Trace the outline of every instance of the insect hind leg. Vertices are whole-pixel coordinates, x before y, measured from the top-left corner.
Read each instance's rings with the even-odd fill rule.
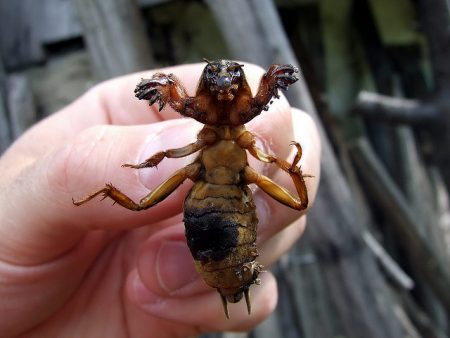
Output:
[[[143,208],[138,204],[134,202],[134,201],[112,185],[111,183],[107,183],[105,187],[94,192],[80,200],[76,201],[72,199],[73,205],[79,206],[89,201],[99,195],[103,196],[102,200],[109,197],[116,203],[127,209],[137,211],[141,210]]]
[[[74,205],[79,206],[89,201],[99,195],[103,195],[103,199],[109,197],[116,203],[129,210],[138,211],[150,208],[163,200],[167,197],[188,178],[194,181],[196,180],[201,168],[201,164],[195,162],[183,168],[182,168],[177,171],[165,181],[163,182],[152,191],[144,197],[137,203],[116,188],[111,184],[106,184],[104,188],[102,188],[80,200],[76,201],[72,199]]]

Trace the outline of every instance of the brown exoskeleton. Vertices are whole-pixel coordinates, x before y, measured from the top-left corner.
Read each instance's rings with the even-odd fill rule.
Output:
[[[182,115],[193,118],[205,125],[198,134],[195,142],[181,148],[158,152],[140,164],[124,164],[123,166],[137,169],[155,167],[165,158],[181,158],[199,151],[198,156],[194,162],[177,171],[137,203],[110,184],[73,204],[80,205],[101,194],[112,199],[125,208],[137,211],[147,209],[162,201],[188,178],[195,182],[184,202],[184,218],[187,243],[193,256],[196,268],[208,285],[218,290],[222,300],[225,313],[228,318],[227,302],[236,303],[245,295],[248,312],[250,312],[249,286],[259,283],[258,275],[262,266],[254,260],[259,255],[256,246],[256,229],[258,221],[251,192],[248,185],[253,183],[276,200],[294,209],[303,210],[308,206],[308,196],[304,178],[298,163],[302,155],[301,145],[293,142],[297,152],[292,164],[265,153],[255,145],[255,136],[243,126],[266,109],[273,97],[278,97],[278,88],[285,89],[297,80],[295,74],[299,71],[291,65],[272,65],[262,78],[257,93],[253,96],[244,74],[242,65],[232,61],[219,60],[212,62],[208,61],[201,76],[195,96],[191,97],[173,74],[156,73],[151,79],[143,79],[135,89],[136,97],[153,103],[158,102],[160,110],[167,104]],[[298,195],[294,195],[265,176],[257,172],[248,165],[246,150],[259,161],[275,164],[291,176]]]

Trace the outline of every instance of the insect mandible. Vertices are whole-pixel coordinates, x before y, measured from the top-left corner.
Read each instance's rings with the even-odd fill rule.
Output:
[[[274,199],[287,206],[299,210],[305,210],[308,205],[308,195],[303,173],[298,165],[302,155],[300,143],[292,142],[297,151],[293,161],[289,163],[256,147],[255,136],[243,126],[266,109],[273,98],[279,98],[278,89],[285,89],[298,80],[295,74],[299,71],[291,65],[272,65],[262,77],[257,93],[253,96],[244,73],[242,64],[225,60],[211,61],[205,60],[207,64],[200,78],[195,96],[189,96],[183,86],[173,74],[156,73],[149,79],[142,79],[135,89],[135,96],[141,100],[148,100],[150,105],[158,102],[160,112],[167,103],[181,115],[192,118],[204,124],[195,142],[180,148],[158,152],[140,164],[124,164],[123,166],[137,169],[155,167],[165,158],[180,158],[198,152],[197,158],[190,164],[177,171],[137,203],[110,184],[74,203],[79,206],[99,195],[110,198],[125,208],[136,211],[145,210],[162,201],[187,179],[193,180],[194,184],[184,202],[184,220],[187,243],[194,259],[195,267],[206,283],[217,290],[220,295],[226,316],[229,317],[227,304],[239,302],[244,295],[249,315],[251,311],[249,286],[261,283],[258,277],[262,267],[256,260],[258,253],[256,246],[257,220],[256,210],[249,184],[255,184]],[[246,150],[259,161],[275,164],[290,176],[295,186],[298,197],[248,166]]]

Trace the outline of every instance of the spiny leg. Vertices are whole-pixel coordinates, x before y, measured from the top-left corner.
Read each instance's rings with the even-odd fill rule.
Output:
[[[134,91],[137,98],[141,100],[148,100],[150,105],[158,103],[159,112],[168,104],[176,111],[182,115],[196,119],[201,121],[201,113],[196,108],[198,105],[199,101],[197,97],[190,97],[181,82],[172,74],[157,73],[152,76],[152,79],[141,79],[141,81],[136,87]]]
[[[122,167],[127,167],[137,169],[155,167],[165,158],[178,158],[187,156],[201,149],[205,146],[205,143],[201,141],[198,141],[181,148],[171,149],[164,151],[159,152],[153,155],[147,159],[143,162],[138,164],[129,164],[127,163],[122,165]]]
[[[204,128],[197,134],[197,141],[180,148],[171,149],[164,151],[159,152],[147,159],[143,162],[139,164],[123,164],[122,167],[128,167],[136,169],[146,168],[153,167],[157,166],[164,158],[179,158],[187,156],[196,152],[200,150],[204,147],[215,142],[217,138],[217,136],[215,132],[208,128]]]
[[[147,209],[162,201],[168,196],[188,178],[195,181],[200,171],[201,166],[199,163],[195,162],[177,171],[165,181],[162,183],[137,203],[121,192],[111,184],[106,184],[106,186],[78,201],[73,200],[73,204],[79,206],[89,201],[98,195],[103,194],[103,199],[109,197],[125,208],[136,211]]]
[[[114,203],[117,203],[125,208],[136,211],[141,210],[140,206],[131,199],[116,188],[110,183],[107,183],[104,188],[98,190],[98,191],[94,192],[80,200],[76,201],[72,198],[73,205],[79,206],[89,201],[102,193],[103,197],[102,200],[108,197],[114,200]]]
[[[306,185],[301,172],[292,174],[290,174],[295,186],[298,196],[298,197],[291,194],[288,190],[274,182],[269,178],[259,173],[252,168],[248,166],[244,170],[244,180],[246,184],[254,183],[270,196],[279,202],[287,206],[297,210],[303,210],[307,208],[308,204],[308,197]]]
[[[297,165],[302,156],[302,150],[301,145],[297,142],[291,142],[291,145],[296,147],[297,152],[291,164],[286,161],[264,152],[256,146],[255,136],[251,133],[247,131],[241,135],[237,141],[241,147],[248,150],[252,156],[265,163],[274,163],[282,170],[289,174],[295,186],[298,196],[298,200],[285,189],[279,186],[268,178],[258,173],[248,166],[246,170],[249,182],[258,184],[257,181],[259,181],[263,190],[276,199],[282,198],[285,201],[283,203],[293,208],[302,210],[306,208],[308,204],[308,195],[304,177],[312,177],[309,175],[303,175],[301,169]],[[286,203],[290,198],[297,202]],[[262,186],[266,187],[271,193],[265,190]],[[287,193],[290,197],[286,197]],[[273,186],[270,188],[267,186]]]
[[[258,115],[264,110],[268,110],[268,106],[272,101],[273,98],[279,98],[278,88],[279,89],[287,90],[288,86],[296,82],[298,79],[296,75],[300,71],[295,67],[289,64],[281,65],[273,64],[268,70],[261,79],[258,90],[251,102],[247,110],[244,110],[241,114],[241,122],[243,125]]]
[[[254,135],[249,131],[245,131],[238,139],[237,141],[240,146],[250,152],[250,154],[260,161],[266,163],[273,163],[277,165],[282,170],[289,173],[290,170],[296,167],[302,156],[302,150],[301,145],[297,142],[291,142],[290,145],[296,147],[297,152],[291,164],[284,160],[280,159],[273,155],[268,154],[256,146],[256,139]]]

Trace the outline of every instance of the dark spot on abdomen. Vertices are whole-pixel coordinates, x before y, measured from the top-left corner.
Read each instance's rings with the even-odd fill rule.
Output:
[[[238,240],[238,229],[239,225],[231,218],[226,213],[217,212],[204,213],[198,216],[193,212],[187,212],[184,219],[186,230],[185,230],[187,242],[194,259],[204,262],[211,260],[216,261],[222,260],[230,254],[233,248],[237,246]]]

